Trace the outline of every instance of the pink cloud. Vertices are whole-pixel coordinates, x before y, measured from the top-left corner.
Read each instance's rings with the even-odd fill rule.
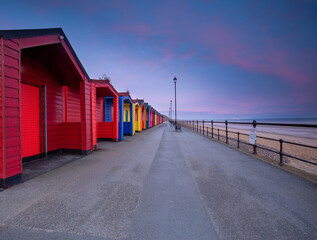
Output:
[[[188,51],[181,55],[180,58],[183,60],[187,60],[192,58],[196,55],[196,51],[195,50],[192,50]]]
[[[311,83],[312,80],[305,70],[299,67],[292,53],[288,50],[284,50],[280,44],[269,39],[267,39],[261,42],[256,42],[256,40],[244,39],[243,36],[249,36],[250,34],[237,33],[228,29],[226,25],[222,24],[214,25],[213,23],[204,34],[200,36],[199,41],[213,51],[217,59],[222,63],[239,67],[246,70],[274,75],[282,78],[295,86]],[[299,57],[303,57],[306,53],[299,53]]]
[[[140,23],[134,22],[136,23],[128,23],[130,24],[124,23],[119,23],[113,26],[112,29],[116,32],[122,32],[135,35],[141,40],[150,35],[154,32],[153,31],[149,25],[145,23]]]

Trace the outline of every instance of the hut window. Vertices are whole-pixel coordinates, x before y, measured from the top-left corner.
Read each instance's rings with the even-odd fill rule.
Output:
[[[62,90],[63,98],[63,122],[67,122],[67,86],[63,86]]]
[[[125,110],[125,121],[128,122],[128,110]]]
[[[135,109],[135,121],[138,121],[138,109]]]

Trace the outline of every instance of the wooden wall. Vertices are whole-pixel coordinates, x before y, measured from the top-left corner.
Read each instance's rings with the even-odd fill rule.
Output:
[[[113,127],[112,125],[113,129],[113,139],[114,141],[118,141],[118,129],[119,125],[118,127],[119,119],[119,97],[117,96],[116,95],[113,99]]]
[[[2,132],[3,118],[2,110],[3,93],[2,80],[4,72],[3,71],[3,67],[4,63],[3,58],[3,50],[4,52],[3,45],[3,39],[4,38],[0,37],[0,121],[1,119],[0,126],[0,180],[5,178],[4,163],[3,159],[4,159],[3,153],[4,155],[3,148],[3,130]]]
[[[104,122],[104,97],[100,97],[96,96],[96,117],[97,123],[100,122]]]
[[[61,138],[60,140],[61,148],[66,149],[71,149],[75,150],[77,149],[81,149],[81,123],[79,122],[64,122],[60,124],[60,130],[61,130],[60,134]]]
[[[90,82],[90,87],[91,87],[90,91],[91,99],[91,118],[92,126],[91,124],[92,136],[92,147],[96,146],[97,144],[97,128],[96,123],[97,125],[96,108],[96,88],[95,84],[91,83]]]
[[[1,67],[2,71],[1,76],[1,102],[2,122],[1,127],[2,137],[1,141],[2,151],[2,169],[0,177],[6,178],[22,173],[21,152],[21,147],[20,115],[20,101],[19,103],[20,95],[20,43],[18,39],[11,39],[9,40],[1,40]]]
[[[113,123],[111,122],[98,122],[97,125],[97,137],[100,138],[106,138],[113,139],[114,135],[113,128]]]
[[[91,150],[92,141],[91,132],[91,109],[90,104],[91,106],[90,93],[90,84],[86,78],[84,82],[80,82],[80,94],[81,114],[81,131],[82,137],[81,135],[82,145],[82,150],[85,151]]]

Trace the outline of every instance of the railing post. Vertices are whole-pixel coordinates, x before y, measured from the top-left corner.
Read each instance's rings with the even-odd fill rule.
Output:
[[[218,131],[218,140],[220,140],[219,135],[219,128]]]
[[[203,121],[203,136],[204,134],[204,119]]]
[[[228,122],[226,119],[225,123],[226,127],[226,142],[228,145]]]
[[[281,139],[279,140],[280,144],[280,150],[279,154],[280,156],[280,160],[279,165],[282,166],[284,165],[283,160],[283,139]]]
[[[198,126],[198,119],[197,122],[197,133],[199,131]]]
[[[257,147],[255,142],[253,145],[253,154],[257,154]],[[257,123],[255,119],[252,123],[253,127],[256,128]]]
[[[209,128],[207,126],[207,138],[208,136]]]
[[[211,122],[212,137],[213,139],[213,119]]]
[[[238,131],[237,134],[237,148],[239,148],[240,139],[239,138],[240,133]]]

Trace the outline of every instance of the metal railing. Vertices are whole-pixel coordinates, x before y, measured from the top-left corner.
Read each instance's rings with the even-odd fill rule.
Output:
[[[284,157],[287,157],[313,165],[317,166],[317,161],[315,162],[283,152],[284,144],[288,144],[302,147],[317,150],[317,146],[313,146],[284,140],[261,136],[257,136],[257,139],[263,139],[280,143],[279,144],[279,150],[273,149],[262,145],[256,144],[252,144],[248,142],[241,140],[240,136],[245,136],[249,137],[249,134],[243,133],[238,131],[232,131],[228,130],[228,125],[249,125],[255,128],[258,126],[266,126],[287,127],[291,127],[312,128],[317,129],[317,124],[306,124],[284,123],[274,123],[258,122],[254,120],[253,122],[249,122],[223,121],[213,121],[183,120],[179,120],[178,123],[185,127],[189,128],[201,134],[211,138],[219,141],[224,140],[226,144],[229,144],[229,140],[236,142],[237,148],[240,148],[240,143],[245,144],[251,146],[253,149],[253,154],[257,154],[257,148],[262,149],[279,155],[279,165],[284,166]],[[224,124],[223,128],[219,128],[213,124]],[[236,137],[229,137],[228,134],[230,133],[236,135]],[[210,125],[210,127],[207,126]]]

